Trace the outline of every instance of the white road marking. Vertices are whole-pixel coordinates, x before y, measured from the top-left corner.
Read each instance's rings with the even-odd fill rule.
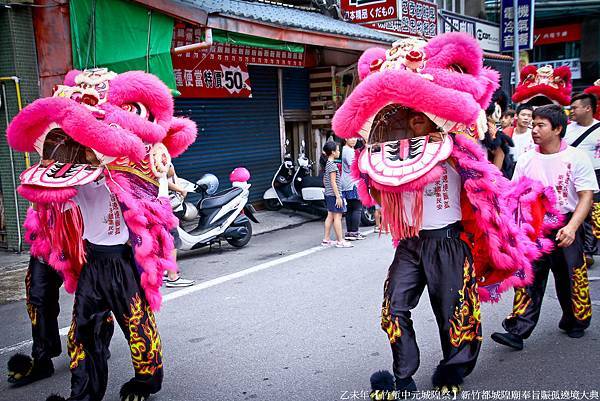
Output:
[[[277,259],[254,266],[247,269],[206,281],[190,287],[167,294],[163,297],[163,302],[167,302],[185,296],[190,295],[197,292],[250,274],[301,258],[328,248],[329,247],[317,246],[300,252],[282,257]],[[0,356],[20,349],[31,345],[33,340],[27,340],[6,347],[0,348]],[[64,327],[59,330],[59,335],[64,336],[68,335],[69,327]],[[369,234],[374,231],[367,231],[362,234]]]

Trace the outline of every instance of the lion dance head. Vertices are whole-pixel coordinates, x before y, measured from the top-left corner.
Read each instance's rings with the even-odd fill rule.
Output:
[[[555,225],[547,219],[532,216],[554,216],[552,191],[531,180],[511,183],[490,163],[476,139],[482,137],[488,127],[485,112],[498,85],[498,73],[483,66],[481,49],[474,38],[465,33],[447,33],[436,37],[427,42],[416,39],[399,40],[389,49],[376,48],[367,50],[359,59],[358,68],[361,81],[337,111],[331,123],[336,135],[344,138],[361,137],[367,142],[365,148],[355,159],[352,173],[357,182],[360,198],[365,205],[381,204],[382,208],[382,225],[391,232],[394,242],[418,236],[422,226],[424,186],[440,179],[446,160],[461,176],[461,209],[465,240],[472,248],[476,273],[480,283],[479,292],[482,300],[499,300],[499,294],[514,286],[522,286],[532,282],[531,262],[552,246],[542,235]],[[527,211],[519,215],[520,222],[515,220],[515,210]]]
[[[572,89],[571,76],[571,71],[569,67],[565,66],[554,68],[550,65],[541,66],[539,68],[533,65],[527,65],[520,71],[520,80],[512,97],[513,102],[518,103],[527,103],[533,106],[540,106],[548,104],[552,104],[568,106],[570,103]]]
[[[111,192],[115,194],[122,208],[137,263],[142,269],[142,283],[151,306],[156,309],[160,304],[159,288],[162,282],[162,273],[166,268],[175,269],[169,254],[174,246],[168,230],[177,224],[167,202],[158,199],[158,180],[166,175],[172,158],[178,156],[195,140],[197,131],[194,121],[173,116],[173,100],[169,90],[156,76],[139,71],[117,74],[102,67],[81,71],[70,71],[65,78],[64,84],[55,86],[52,97],[38,99],[23,109],[13,120],[6,131],[9,145],[18,151],[39,153],[40,162],[21,173],[18,192],[27,199],[37,204],[38,212],[31,211],[25,224],[33,255],[42,257],[63,274],[67,291],[73,291],[85,257],[81,252],[81,239],[75,239],[73,233],[60,233],[66,229],[60,224],[67,212],[64,206],[77,192],[77,187],[91,182],[104,175]],[[73,221],[79,221],[73,211]]]

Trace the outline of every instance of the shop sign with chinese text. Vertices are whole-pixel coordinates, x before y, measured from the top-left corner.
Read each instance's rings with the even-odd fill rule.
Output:
[[[399,0],[341,0],[340,4],[343,17],[346,21],[356,23],[365,23],[378,22],[399,19]]]
[[[566,24],[568,25],[563,25],[551,27],[538,28],[534,29],[534,45],[544,45],[549,44],[581,41],[581,24]]]
[[[440,27],[442,33],[456,31],[469,33],[471,36],[475,37],[483,50],[486,51],[499,52],[500,43],[500,30],[499,25],[478,19],[472,18],[446,11],[441,11],[442,17]]]
[[[267,65],[289,67],[301,67],[305,65],[304,57],[305,53],[301,53],[248,46],[241,46],[224,43],[214,43],[210,48],[179,54],[172,56],[173,67],[177,88],[183,98],[213,98],[236,97],[251,97],[251,85],[248,70],[248,64]],[[202,42],[201,29],[177,23],[174,30],[173,47],[177,47],[195,43]]]
[[[514,50],[514,41],[515,33],[517,34],[519,50],[533,49],[533,32],[534,10],[534,0],[518,0],[517,14],[518,20],[518,25],[515,29],[514,22],[514,11],[513,0],[502,0],[501,11],[501,38],[500,49],[502,52]]]
[[[399,3],[400,16],[395,20],[375,23],[363,24],[370,28],[387,33],[404,36],[415,36],[429,39],[437,35],[437,5],[419,0],[400,0]]]

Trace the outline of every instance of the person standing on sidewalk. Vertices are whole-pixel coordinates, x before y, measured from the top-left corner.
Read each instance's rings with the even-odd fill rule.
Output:
[[[523,341],[531,335],[539,319],[541,308],[550,269],[554,275],[557,295],[562,311],[559,327],[571,338],[581,338],[590,323],[592,313],[586,265],[583,250],[583,229],[582,224],[591,207],[593,194],[599,191],[591,161],[582,150],[569,146],[562,140],[567,126],[567,117],[559,105],[547,105],[537,108],[533,113],[534,123],[533,138],[537,147],[521,156],[517,164],[513,180],[525,177],[540,181],[543,185],[553,187],[556,195],[556,204],[564,218],[564,226],[553,233],[555,247],[551,253],[545,255],[533,264],[534,279],[531,285],[516,289],[512,314],[502,322],[506,333],[494,332],[491,337],[494,341],[518,350],[523,349]]]
[[[324,193],[326,205],[328,212],[324,228],[324,238],[322,242],[323,246],[331,245],[330,234],[332,225],[334,230],[336,238],[335,246],[343,248],[353,247],[352,244],[344,240],[341,221],[342,215],[346,210],[340,189],[341,185],[340,172],[334,160],[340,156],[339,145],[333,141],[329,141],[324,144],[323,150],[327,158],[324,171],[323,180],[325,191]]]
[[[596,181],[600,183],[600,122],[594,117],[597,107],[597,101],[594,95],[586,94],[578,94],[572,98],[571,105],[571,118],[573,121],[567,127],[565,141],[572,146],[585,151],[589,156],[592,162],[596,177]],[[593,255],[598,253],[597,239],[593,235],[590,215],[584,222],[584,232],[585,236],[584,247],[588,267],[594,263]],[[594,203],[600,202],[600,194],[594,194]]]
[[[159,197],[169,197],[169,191],[178,192],[184,200],[188,192],[186,190],[177,184],[177,176],[173,165],[171,164],[168,171],[167,176],[162,179],[161,180],[159,188]],[[178,271],[172,271],[166,270],[163,279],[167,288],[187,287],[194,285],[196,281],[183,278]],[[177,255],[177,248],[181,246],[181,241],[177,226],[169,232],[174,238],[174,248],[172,252],[172,258],[176,263]]]
[[[352,241],[357,240],[361,240],[365,238],[359,231],[359,227],[362,209],[362,204],[358,196],[357,181],[351,175],[351,167],[354,161],[356,154],[355,147],[357,142],[357,138],[348,138],[342,149],[342,153],[341,157],[342,161],[341,188],[343,197],[346,201],[347,208],[346,217],[346,231],[345,240]]]

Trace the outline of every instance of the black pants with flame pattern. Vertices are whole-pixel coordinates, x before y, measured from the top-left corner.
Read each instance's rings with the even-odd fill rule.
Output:
[[[61,277],[56,270],[44,262],[37,258],[31,256],[25,282],[26,284],[26,302],[28,314],[31,321],[33,345],[32,348],[32,358],[36,360],[50,359],[61,354],[61,343],[58,324],[58,316],[60,311],[59,300],[59,289],[63,282]]]
[[[388,334],[393,354],[393,369],[396,380],[407,379],[417,371],[420,361],[420,357],[410,312],[418,303],[423,290],[427,286],[431,305],[438,325],[443,355],[438,367],[454,372],[454,376],[464,377],[470,373],[475,366],[481,344],[480,306],[476,282],[473,275],[472,256],[469,247],[456,234],[449,238],[410,238],[399,242],[385,285],[382,312],[382,329]]]
[[[100,401],[103,397],[107,386],[109,345],[113,329],[112,313],[129,343],[135,376],[131,381],[147,389],[149,393],[157,393],[161,388],[163,376],[161,341],[157,330],[154,316],[140,286],[140,276],[135,265],[131,248],[127,245],[101,246],[87,243],[87,262],[83,267],[78,282],[71,326],[68,338],[68,350],[70,358],[71,380],[71,400]]]
[[[549,274],[552,270],[555,282],[556,292],[562,311],[562,317],[559,323],[560,328],[567,331],[587,328],[590,324],[592,311],[589,290],[589,286],[583,248],[584,238],[584,228],[582,224],[576,232],[575,241],[569,247],[563,248],[556,247],[550,254],[545,255],[533,265],[534,281],[530,286],[516,289],[513,304],[513,311],[503,322],[503,327],[509,332],[527,338],[531,335],[539,319],[543,299]],[[551,238],[555,237],[556,233],[554,231]]]

